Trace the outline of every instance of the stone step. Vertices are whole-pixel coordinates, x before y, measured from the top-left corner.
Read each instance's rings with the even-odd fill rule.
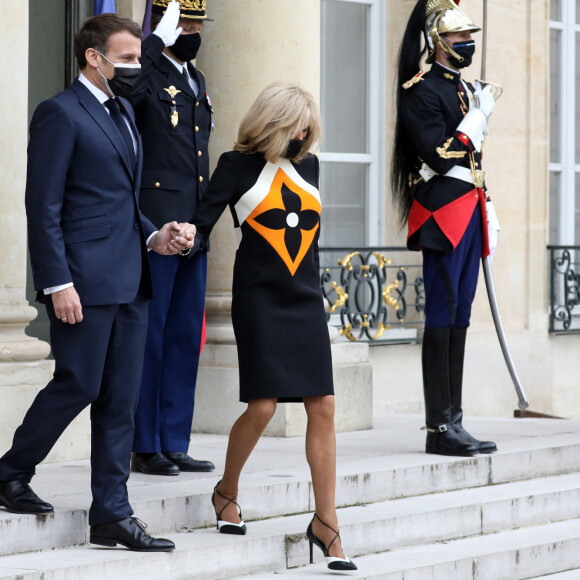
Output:
[[[364,580],[518,580],[544,578],[552,580],[578,580],[580,576],[580,519],[566,521],[445,542],[439,542],[354,558],[359,570],[343,575],[351,579]],[[239,576],[238,579],[264,580],[273,578],[316,579],[329,572],[324,562],[292,569],[283,568],[250,576]]]
[[[339,511],[342,541],[351,557],[402,549],[418,545],[452,541],[461,538],[490,536],[499,531],[543,524],[567,518],[580,518],[580,483],[578,475],[572,474],[473,489],[394,500],[344,508]],[[43,580],[56,579],[120,577],[129,570],[138,570],[134,577],[149,578],[152,569],[160,572],[159,566],[168,568],[159,578],[181,578],[178,571],[185,562],[203,562],[195,573],[195,578],[227,578],[231,576],[305,565],[309,557],[308,543],[304,533],[312,514],[300,514],[250,523],[248,536],[234,537],[218,534],[213,527],[185,533],[166,535],[177,543],[177,551],[170,555],[150,555],[136,554],[123,549],[109,550],[86,546],[0,557],[0,580],[27,568],[43,571]],[[319,550],[315,555],[317,560],[323,560]]]
[[[384,454],[386,444],[381,430],[338,435],[339,455],[337,490],[337,506],[366,504],[453,490],[467,489],[580,470],[580,446],[578,434],[569,428],[551,433],[558,421],[543,428],[548,430],[543,436],[527,436],[505,440],[497,454],[464,459],[433,456],[407,448],[404,440],[400,440],[401,452]],[[86,543],[88,531],[86,510],[90,504],[89,483],[90,474],[88,462],[41,465],[32,484],[36,492],[56,506],[55,514],[38,518],[13,514],[0,510],[0,556]],[[309,474],[303,455],[304,438],[286,439],[269,438],[261,441],[241,481],[239,496],[247,521],[290,514],[311,512],[314,506]],[[211,492],[219,477],[212,474],[184,474],[174,478],[169,478],[132,474],[129,482],[131,502],[137,516],[147,523],[152,534],[181,531],[214,525],[215,518],[210,501]],[[225,447],[224,436],[196,436],[196,451],[202,450],[200,457],[214,457],[209,441]],[[519,431],[538,431],[539,427],[513,420],[508,424],[517,426]],[[578,430],[577,422],[566,422],[571,426]],[[222,466],[216,460],[216,466],[219,471]],[[284,463],[279,462],[283,453]]]
[[[534,580],[540,579],[553,580],[580,580],[580,569],[572,569],[567,571],[553,574],[549,574],[536,577]]]

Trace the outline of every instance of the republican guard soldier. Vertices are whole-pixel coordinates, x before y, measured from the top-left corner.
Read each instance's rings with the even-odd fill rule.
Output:
[[[408,23],[400,52],[398,70],[397,120],[392,168],[393,189],[402,222],[408,224],[407,248],[422,251],[425,295],[425,326],[422,348],[422,362],[427,434],[426,452],[444,455],[467,456],[496,451],[496,443],[474,439],[462,426],[462,386],[465,340],[478,279],[480,259],[490,253],[486,205],[486,189],[481,165],[483,144],[495,102],[492,86],[471,85],[462,79],[461,69],[470,65],[475,51],[475,43],[471,35],[480,30],[453,0],[418,0]],[[429,71],[420,71],[420,60],[426,52],[426,63],[432,65]]]
[[[141,210],[155,225],[165,223],[165,215],[184,223],[191,220],[209,182],[208,144],[212,128],[212,107],[204,76],[190,61],[195,58],[201,43],[200,31],[206,19],[206,0],[153,0],[151,23],[152,33],[142,44],[142,80],[130,98],[136,112],[136,122],[143,141],[144,157],[140,196]],[[205,251],[189,256],[187,252],[159,260],[150,253],[154,297],[149,306],[149,323],[132,461],[133,470],[159,475],[177,475],[182,471],[210,471],[214,469],[212,462],[195,460],[188,455],[203,324],[207,258]]]

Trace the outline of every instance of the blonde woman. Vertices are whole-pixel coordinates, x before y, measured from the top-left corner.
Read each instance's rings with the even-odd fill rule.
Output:
[[[221,156],[206,193],[193,219],[197,229],[195,248],[204,247],[215,224],[228,204],[235,224],[242,234],[234,265],[232,308],[232,318],[238,350],[241,401],[248,404],[247,410],[236,421],[230,433],[223,478],[215,487],[212,502],[216,510],[217,528],[221,533],[242,535],[247,532],[237,500],[239,478],[244,465],[274,413],[278,403],[303,402],[307,413],[306,456],[311,470],[316,510],[307,532],[310,543],[311,562],[313,544],[321,548],[331,570],[356,570],[356,566],[344,555],[340,541],[335,503],[336,456],[334,422],[334,396],[330,345],[319,279],[318,242],[320,227],[319,165],[317,157],[308,152],[320,139],[320,118],[313,96],[296,85],[275,82],[261,93],[242,122],[234,149]]]

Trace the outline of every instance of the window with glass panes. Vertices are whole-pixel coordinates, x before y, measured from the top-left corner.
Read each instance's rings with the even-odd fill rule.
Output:
[[[383,0],[322,0],[322,42],[321,53],[322,63],[321,110],[323,122],[323,138],[321,150],[321,192],[324,206],[321,246],[351,246],[356,247],[381,244],[383,240],[384,184],[382,151],[383,129],[382,87],[384,79],[383,69],[382,30]]]
[[[580,245],[580,97],[580,91],[577,87],[580,80],[580,0],[551,0],[550,9],[550,243],[564,245]]]

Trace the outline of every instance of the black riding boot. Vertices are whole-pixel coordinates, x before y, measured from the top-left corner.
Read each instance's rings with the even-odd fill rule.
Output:
[[[453,329],[450,331],[449,346],[449,377],[451,409],[451,423],[455,431],[461,440],[473,446],[481,453],[492,453],[498,450],[495,443],[490,441],[479,441],[472,436],[463,428],[462,423],[463,414],[462,409],[462,385],[466,336],[467,329]]]
[[[450,416],[449,358],[450,329],[433,329],[429,328],[424,331],[423,338],[422,355],[423,379],[427,430],[426,453],[455,456],[472,456],[478,453],[475,447],[461,440],[451,425]]]

